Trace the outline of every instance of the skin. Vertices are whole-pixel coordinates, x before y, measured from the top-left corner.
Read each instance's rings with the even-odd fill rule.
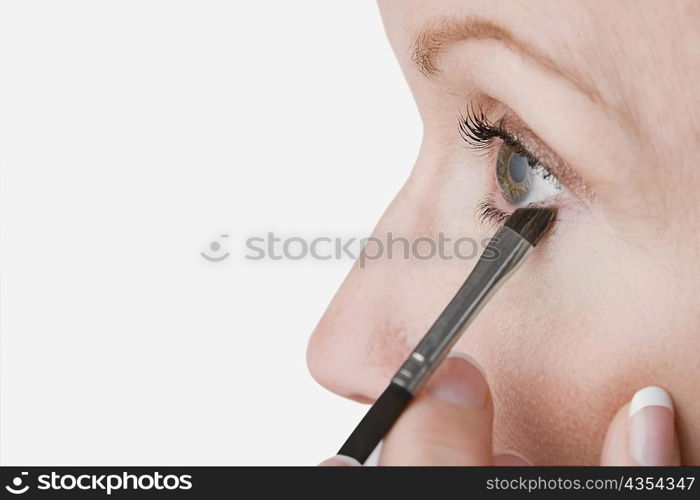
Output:
[[[469,104],[479,104],[495,116],[516,116],[574,175],[554,202],[560,208],[555,228],[482,312],[455,347],[475,359],[486,374],[493,404],[493,449],[517,451],[534,464],[598,464],[609,423],[636,391],[650,384],[664,387],[673,399],[681,462],[700,465],[700,340],[697,284],[700,280],[700,205],[696,187],[700,181],[697,160],[700,144],[700,4],[694,0],[652,1],[430,1],[379,1],[388,37],[414,96],[425,127],[421,152],[408,179],[375,228],[373,236],[385,241],[387,233],[413,240],[420,237],[483,238],[493,234],[493,228],[476,220],[473,211],[487,193],[499,196],[494,183],[494,157],[465,147],[457,132],[457,116]],[[387,254],[352,269],[315,329],[308,346],[308,364],[314,379],[335,393],[363,402],[373,401],[470,272],[475,260],[388,258]],[[416,38],[427,29],[434,30],[428,40],[444,40],[429,62],[413,54]],[[496,203],[501,210],[514,210],[501,197]]]
[[[505,466],[532,465],[527,459],[516,452],[494,453],[493,440],[493,424],[494,410],[493,399],[482,369],[476,365],[474,360],[463,354],[452,353],[440,366],[425,387],[407,408],[384,439],[378,465],[408,465],[475,466],[492,465]],[[632,401],[621,408],[614,417],[607,432],[601,456],[601,465],[629,466],[648,465],[680,465],[678,442],[673,425],[673,411],[666,407],[651,405],[635,411],[630,419],[630,408],[645,390],[641,390]],[[322,462],[322,466],[355,466],[360,465],[354,458],[337,455]]]

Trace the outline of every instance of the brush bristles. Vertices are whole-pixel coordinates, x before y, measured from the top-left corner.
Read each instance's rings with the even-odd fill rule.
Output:
[[[548,207],[544,208],[521,208],[516,210],[508,219],[504,225],[517,232],[524,238],[534,246],[544,236],[554,220],[557,212],[557,208]]]

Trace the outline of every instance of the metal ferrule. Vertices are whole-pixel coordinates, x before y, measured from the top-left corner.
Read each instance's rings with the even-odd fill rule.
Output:
[[[494,293],[518,267],[533,247],[530,243],[510,228],[503,226],[493,236],[468,278],[408,358],[393,377],[392,383],[400,386],[415,395],[429,376],[451,349],[463,332]]]

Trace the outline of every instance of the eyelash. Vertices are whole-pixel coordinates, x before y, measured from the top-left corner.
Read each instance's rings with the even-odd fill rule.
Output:
[[[513,148],[514,152],[527,158],[529,164],[539,164],[544,168],[545,174],[544,179],[549,178],[552,174],[545,164],[538,159],[523,146],[503,125],[502,119],[494,123],[490,121],[482,109],[468,106],[466,115],[460,114],[459,119],[459,133],[468,146],[480,153],[491,155],[494,139],[500,138],[504,143]],[[498,208],[495,203],[495,198],[493,194],[488,194],[477,206],[475,210],[475,216],[480,223],[487,225],[496,225],[505,221],[511,214]]]

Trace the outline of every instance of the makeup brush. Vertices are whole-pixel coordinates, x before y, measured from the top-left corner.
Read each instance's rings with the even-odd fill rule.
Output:
[[[515,211],[498,230],[489,242],[484,252],[462,286],[394,376],[388,386],[372,406],[340,449],[338,454],[351,457],[363,463],[393,425],[410,402],[417,394],[428,378],[450,351],[463,332],[494,293],[520,265],[551,226],[556,214],[556,208],[522,208]]]

